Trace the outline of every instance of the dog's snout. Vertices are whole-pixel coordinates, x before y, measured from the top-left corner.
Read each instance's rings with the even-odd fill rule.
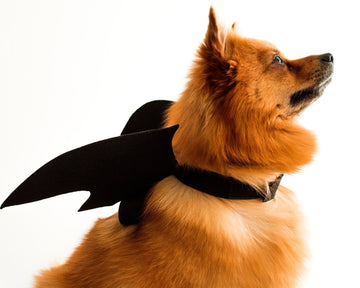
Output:
[[[325,53],[327,54],[323,54],[319,56],[320,60],[323,62],[333,63],[334,62],[334,58],[332,54],[330,53]]]

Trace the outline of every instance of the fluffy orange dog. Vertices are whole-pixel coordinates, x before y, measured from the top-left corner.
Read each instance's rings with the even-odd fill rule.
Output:
[[[117,215],[98,221],[85,238],[83,242],[65,264],[43,272],[36,280],[36,287],[68,288],[151,287],[203,287],[284,288],[295,287],[303,271],[306,248],[304,243],[302,217],[293,193],[284,187],[280,187],[274,199],[268,202],[257,200],[227,200],[202,193],[183,184],[172,175],[157,183],[151,190],[146,201],[141,224],[126,227],[119,224]],[[322,93],[332,74],[333,58],[331,54],[311,56],[297,60],[288,60],[270,43],[241,37],[232,28],[228,31],[218,26],[214,11],[210,8],[208,32],[200,47],[186,88],[178,102],[174,103],[167,112],[166,126],[181,124],[173,140],[174,152],[179,163],[231,176],[256,187],[263,194],[269,193],[268,184],[281,174],[297,172],[301,166],[310,162],[316,149],[315,139],[312,134],[295,123],[295,118]]]

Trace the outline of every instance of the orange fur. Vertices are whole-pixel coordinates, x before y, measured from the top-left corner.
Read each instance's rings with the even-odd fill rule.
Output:
[[[122,227],[119,223],[116,215],[109,218],[98,221],[66,264],[45,272],[39,279],[37,287],[100,287],[210,287],[292,287],[298,276],[298,270],[303,268],[302,260],[305,254],[303,239],[297,235],[303,235],[301,220],[291,192],[284,189],[279,191],[275,200],[264,204],[258,200],[242,201],[229,201],[201,193],[183,185],[175,177],[170,176],[155,186],[148,201],[143,222],[136,227]]]
[[[126,227],[119,224],[117,215],[98,221],[65,264],[43,272],[36,280],[36,287],[71,288],[144,287],[203,287],[282,288],[295,287],[303,270],[306,253],[302,216],[292,192],[283,187],[279,188],[274,200],[264,203],[260,200],[227,200],[211,196],[184,185],[173,176],[169,176],[154,186],[149,193],[140,224]],[[312,84],[314,80],[309,75],[319,67],[317,55],[293,61],[287,60],[291,68],[283,69],[270,64],[274,53],[281,55],[270,43],[241,37],[233,31],[225,31],[218,27],[213,9],[211,7],[208,30],[204,42],[200,47],[186,88],[179,101],[173,104],[168,111],[166,125],[181,124],[173,140],[174,152],[179,163],[213,171],[234,177],[258,187],[267,183],[281,173],[292,173],[310,161],[315,151],[315,140],[312,134],[295,123],[295,117],[306,105],[291,107],[288,100],[289,95]]]

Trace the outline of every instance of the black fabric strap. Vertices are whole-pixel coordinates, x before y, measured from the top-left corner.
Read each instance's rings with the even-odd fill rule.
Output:
[[[281,175],[274,181],[268,184],[269,193],[265,193],[267,196],[261,194],[260,192],[250,185],[242,182],[231,177],[226,177],[217,173],[198,169],[192,169],[180,166],[175,169],[175,176],[184,184],[195,189],[214,196],[227,199],[243,199],[241,200],[257,199],[261,198],[265,202],[273,199],[275,195],[283,175]]]

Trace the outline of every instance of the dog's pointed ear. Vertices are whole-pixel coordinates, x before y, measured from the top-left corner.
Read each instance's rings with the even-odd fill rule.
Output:
[[[208,29],[205,38],[198,51],[198,56],[201,61],[198,62],[200,69],[203,69],[202,73],[205,77],[210,89],[215,90],[222,93],[222,95],[228,91],[229,87],[233,87],[235,79],[234,76],[237,70],[236,61],[232,59],[231,54],[226,54],[228,41],[226,31],[218,24],[215,12],[212,6],[210,8]]]
[[[215,47],[220,48],[219,30],[218,27],[216,16],[214,8],[211,5],[209,13],[209,20],[208,29],[205,37],[205,41],[204,41],[208,48],[213,47],[211,48]]]

